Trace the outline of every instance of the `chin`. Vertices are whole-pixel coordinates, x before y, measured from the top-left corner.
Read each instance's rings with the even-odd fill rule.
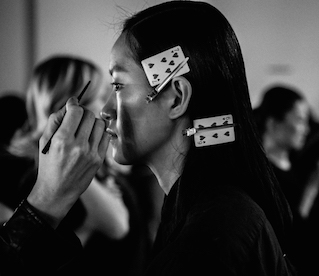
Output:
[[[132,165],[132,162],[126,158],[125,158],[123,154],[115,149],[113,149],[112,156],[115,162],[119,163],[117,164],[126,165]]]
[[[126,143],[124,144],[120,143],[117,139],[117,143],[113,143],[112,146],[112,154],[111,154],[114,160],[115,161],[119,164],[124,165],[132,165],[139,161],[140,157],[136,149],[136,145],[132,143]]]

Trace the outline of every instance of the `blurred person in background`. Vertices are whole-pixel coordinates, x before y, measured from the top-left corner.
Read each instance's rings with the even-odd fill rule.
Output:
[[[304,275],[319,275],[319,268],[318,264],[319,254],[317,249],[319,246],[319,195],[319,124],[318,120],[313,112],[310,112],[310,133],[303,149],[296,155],[295,160],[296,167],[298,168],[298,176],[303,184],[303,189],[301,193],[301,198],[298,211],[302,221],[304,230],[303,250],[304,258]]]
[[[294,174],[294,167],[293,156],[304,147],[309,130],[309,106],[303,95],[295,89],[284,86],[275,86],[268,89],[264,92],[262,100],[259,106],[253,110],[258,129],[261,136],[263,146],[267,155],[273,166],[277,177],[286,196],[294,212],[297,213],[297,208],[299,200],[301,186],[296,183],[296,178]]]
[[[254,114],[257,125],[265,152],[273,167],[275,174],[286,197],[292,209],[294,220],[294,231],[291,246],[291,251],[294,258],[294,263],[299,265],[299,269],[303,269],[304,265],[302,260],[304,255],[301,249],[304,243],[303,238],[304,238],[302,222],[300,217],[299,206],[301,199],[301,195],[304,187],[304,183],[299,176],[299,169],[296,161],[296,156],[304,147],[309,131],[309,115],[310,109],[308,103],[302,93],[296,89],[288,86],[276,85],[264,91],[262,100],[259,106],[254,109]]]

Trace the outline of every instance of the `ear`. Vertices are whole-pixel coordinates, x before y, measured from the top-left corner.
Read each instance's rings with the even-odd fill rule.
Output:
[[[176,77],[171,81],[169,107],[169,115],[170,119],[178,119],[176,118],[183,116],[186,111],[187,110],[192,93],[192,87],[188,80],[184,77],[182,76],[178,76],[180,77]]]

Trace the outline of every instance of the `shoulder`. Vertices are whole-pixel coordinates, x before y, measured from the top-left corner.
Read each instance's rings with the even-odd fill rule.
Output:
[[[244,226],[247,231],[247,227],[254,227],[258,228],[263,227],[264,224],[268,222],[263,210],[244,192],[238,189],[231,187],[217,189],[215,193],[210,200],[198,204],[194,206],[188,216],[187,224],[200,223],[209,224],[213,228],[222,230],[223,232],[226,230],[232,232],[232,231],[237,232]],[[238,229],[235,231],[234,226]]]
[[[204,257],[208,251],[207,259],[214,258],[219,264],[241,270],[248,266],[254,270],[262,269],[264,263],[272,264],[268,268],[276,270],[276,267],[281,266],[282,252],[279,243],[271,225],[267,219],[263,211],[249,196],[242,192],[234,189],[222,190],[208,202],[196,206],[189,214],[184,230],[186,240],[194,241],[193,249],[203,252]]]
[[[189,274],[193,273],[197,275],[201,274],[214,273],[220,275],[287,275],[287,268],[278,242],[270,224],[261,208],[247,195],[243,192],[232,188],[218,190],[210,199],[193,206],[188,214],[185,223],[175,232],[176,234],[157,257],[152,264],[149,275],[174,275],[184,272]]]

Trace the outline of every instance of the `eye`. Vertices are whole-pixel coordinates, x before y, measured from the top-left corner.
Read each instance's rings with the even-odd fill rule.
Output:
[[[115,82],[111,83],[111,84],[113,87],[113,91],[117,92],[124,86],[122,84]]]

